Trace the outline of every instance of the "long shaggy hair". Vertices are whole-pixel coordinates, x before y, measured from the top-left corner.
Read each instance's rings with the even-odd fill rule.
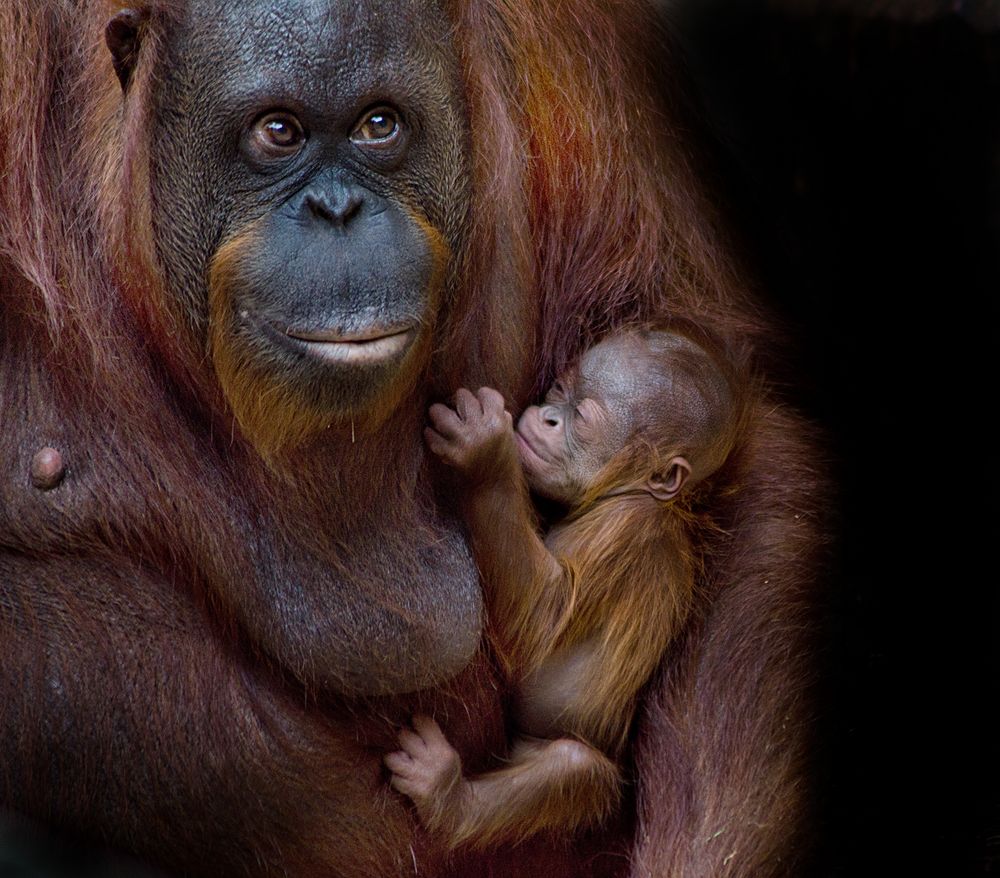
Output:
[[[755,360],[770,356],[769,323],[750,298],[699,177],[686,133],[684,110],[661,71],[679,66],[660,34],[651,5],[633,0],[445,0],[464,71],[474,170],[470,230],[427,369],[425,390],[406,400],[380,433],[355,444],[344,429],[303,450],[279,473],[243,440],[190,315],[166,292],[153,238],[149,143],[165,48],[189,4],[180,0],[142,0],[130,5],[147,14],[137,68],[124,101],[104,44],[103,25],[125,5],[117,0],[36,0],[0,5],[0,401],[21,419],[4,423],[0,461],[0,545],[24,561],[69,552],[95,576],[128,560],[169,582],[171,599],[214,620],[212,631],[232,668],[265,664],[255,646],[243,653],[237,619],[252,620],[250,641],[272,636],[276,626],[263,615],[267,602],[304,616],[283,622],[306,637],[307,621],[345,620],[339,596],[365,592],[385,608],[407,603],[409,583],[437,549],[439,520],[419,438],[426,396],[491,383],[518,407],[593,341],[620,326],[679,316],[753,345]],[[628,867],[634,875],[768,876],[789,871],[808,803],[802,782],[807,722],[809,615],[824,526],[819,514],[824,486],[811,430],[763,389],[756,389],[739,458],[743,489],[715,512],[720,536],[707,547],[700,583],[706,609],[681,638],[649,688],[634,737],[639,826]],[[407,849],[405,817],[397,804],[378,812],[394,830],[349,841],[320,816],[330,801],[345,821],[363,805],[367,814],[374,791],[333,794],[353,766],[317,771],[316,749],[244,798],[284,797],[284,804],[236,826],[230,860],[258,870],[360,863],[369,874],[390,874]],[[78,787],[68,818],[182,863],[211,821],[143,820],[159,806],[134,800],[131,769],[206,745],[183,737],[172,750],[144,752],[150,729],[131,759],[108,762],[115,782]],[[27,453],[47,434],[78,448],[79,502],[44,514],[30,505],[19,477]],[[307,554],[317,577],[336,570],[338,589],[317,589],[313,605],[245,587],[261,579],[260,565],[281,563],[259,549],[265,543]],[[75,601],[68,580],[53,580],[18,597],[40,620]],[[81,668],[97,670],[83,641],[102,637],[104,622],[78,614],[75,626]],[[278,659],[295,680],[314,678],[308,650],[296,640]],[[324,730],[326,753],[350,754],[357,745],[349,730]],[[26,747],[53,724],[27,712],[18,739]],[[188,681],[197,675],[165,647],[160,672]],[[20,790],[38,811],[72,790]],[[156,716],[165,730],[188,708],[176,695]],[[119,730],[83,736],[79,765]],[[308,725],[294,699],[280,702],[286,722]],[[430,602],[404,608],[417,617],[437,611]],[[170,789],[197,787],[177,770]],[[457,730],[481,724],[472,714],[454,723]],[[8,701],[23,697],[23,686],[10,684]],[[269,821],[292,812],[277,834]],[[87,803],[100,793],[104,818]],[[225,780],[238,793],[245,777]]]

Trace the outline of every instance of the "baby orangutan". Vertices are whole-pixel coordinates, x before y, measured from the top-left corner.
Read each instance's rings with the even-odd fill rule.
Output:
[[[517,841],[545,829],[569,829],[602,821],[620,798],[621,775],[617,763],[624,750],[638,695],[692,609],[699,558],[690,533],[694,517],[682,497],[722,466],[739,434],[737,383],[729,364],[677,331],[632,331],[608,338],[585,353],[577,366],[557,380],[541,405],[526,409],[515,430],[501,394],[490,388],[457,391],[454,408],[434,404],[425,437],[431,450],[460,474],[467,488],[464,505],[474,553],[482,574],[492,641],[516,685],[514,715],[517,732],[506,767],[475,777],[463,777],[460,759],[432,718],[418,716],[399,736],[400,750],[384,757],[394,788],[412,799],[423,822],[455,846]],[[527,488],[566,507],[566,516],[540,540]]]

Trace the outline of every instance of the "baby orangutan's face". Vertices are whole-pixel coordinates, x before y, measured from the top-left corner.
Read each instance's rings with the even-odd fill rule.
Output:
[[[579,502],[605,466],[621,449],[638,424],[648,399],[662,381],[662,365],[653,356],[646,342],[635,335],[623,335],[606,340],[587,351],[576,366],[559,377],[541,405],[529,407],[520,418],[516,430],[519,456],[530,487],[540,496],[571,506]]]

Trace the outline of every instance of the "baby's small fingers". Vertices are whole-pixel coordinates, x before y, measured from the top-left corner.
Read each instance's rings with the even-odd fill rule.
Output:
[[[398,736],[398,740],[401,747],[410,757],[417,758],[426,753],[426,745],[423,739],[413,731],[409,729],[402,729]]]
[[[451,456],[451,442],[431,427],[425,427],[424,432],[425,440],[430,450],[436,455],[441,458],[447,463],[452,463]]]
[[[462,422],[458,414],[448,406],[438,403],[429,407],[428,418],[436,431],[447,438],[452,438],[462,429]]]
[[[484,412],[498,414],[505,410],[505,400],[501,393],[493,388],[489,387],[480,387],[476,395],[478,400],[481,405]]]
[[[445,745],[451,747],[440,727],[433,718],[425,715],[415,715],[412,720],[413,726],[416,731],[428,746]]]
[[[414,763],[409,754],[404,751],[394,751],[384,755],[383,762],[388,769],[395,774],[408,775],[414,766]]]
[[[391,787],[398,792],[412,799],[418,794],[420,789],[419,785],[407,778],[397,774],[393,774],[389,782]]]
[[[459,416],[463,421],[467,421],[471,418],[476,418],[482,414],[482,407],[480,402],[476,396],[466,388],[462,387],[457,390],[454,397],[455,407]]]

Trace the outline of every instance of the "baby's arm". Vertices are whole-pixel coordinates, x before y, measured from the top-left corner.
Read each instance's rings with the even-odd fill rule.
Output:
[[[456,393],[454,409],[440,404],[430,407],[430,425],[424,433],[429,447],[441,460],[458,471],[466,484],[464,507],[475,556],[484,582],[490,624],[503,656],[521,669],[540,660],[565,621],[571,586],[569,573],[550,553],[537,533],[536,519],[518,457],[511,414],[505,410],[503,397],[492,388],[482,388],[475,394],[463,388]]]

